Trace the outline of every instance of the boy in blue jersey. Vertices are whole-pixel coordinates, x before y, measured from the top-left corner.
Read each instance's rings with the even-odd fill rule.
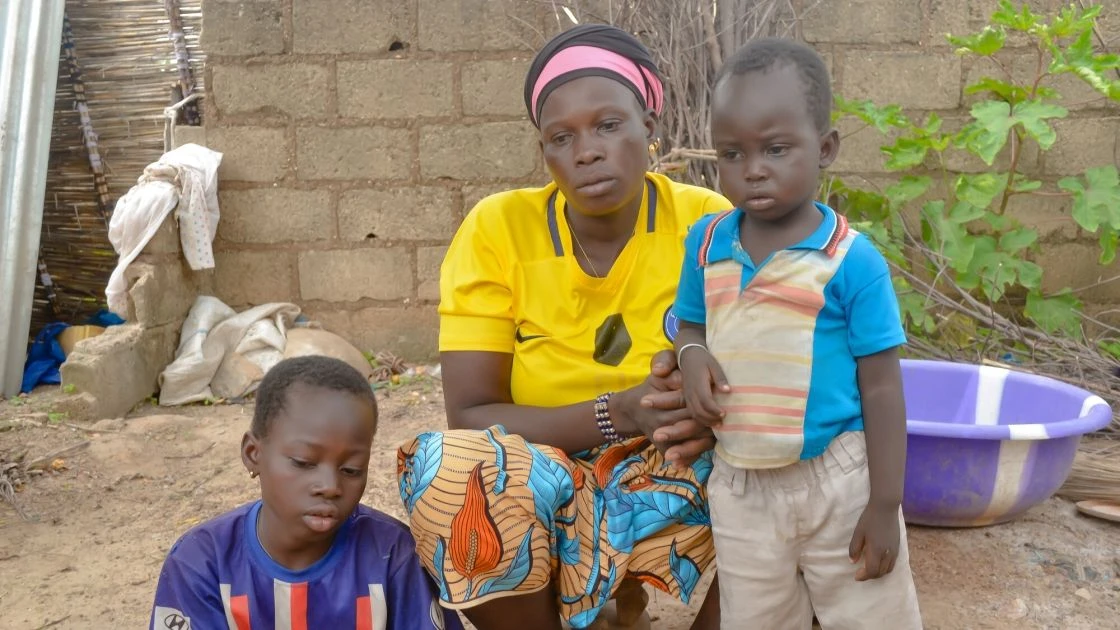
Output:
[[[702,218],[690,231],[674,310],[682,325],[675,341],[687,407],[696,419],[712,427],[717,439],[714,467],[707,484],[718,566],[723,628],[809,629],[814,611],[823,629],[921,629],[900,507],[905,464],[906,430],[898,348],[906,342],[886,261],[867,238],[848,228],[845,218],[815,200],[819,174],[838,155],[839,137],[830,120],[831,96],[827,68],[812,48],[789,40],[761,39],[748,43],[724,64],[713,87],[712,134],[722,191],[737,207],[718,216]]]
[[[317,356],[288,359],[271,368],[260,384],[251,429],[243,436],[241,455],[251,477],[260,479],[261,499],[195,527],[172,546],[159,577],[150,630],[350,629],[361,630],[462,630],[456,613],[440,608],[436,588],[416,558],[413,539],[405,524],[359,503],[365,488],[371,446],[377,423],[376,401],[368,383],[352,366],[335,359]]]

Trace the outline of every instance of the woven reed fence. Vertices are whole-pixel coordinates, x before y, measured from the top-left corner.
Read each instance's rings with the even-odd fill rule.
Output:
[[[163,109],[181,98],[180,76],[187,74],[195,91],[201,90],[203,56],[197,42],[201,23],[201,0],[67,0],[62,53],[60,62],[40,249],[40,277],[36,289],[31,333],[33,337],[44,324],[53,321],[76,323],[105,305],[104,288],[117,259],[107,236],[108,219],[116,200],[130,189],[146,165],[159,158],[163,151]],[[177,53],[169,28],[175,13],[182,30]],[[184,114],[196,122],[196,111]],[[51,286],[44,286],[44,271]],[[179,63],[189,57],[182,71]]]

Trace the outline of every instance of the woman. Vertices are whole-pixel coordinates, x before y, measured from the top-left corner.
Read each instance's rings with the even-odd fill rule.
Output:
[[[613,26],[579,26],[557,36],[536,56],[526,81],[525,98],[553,182],[544,188],[509,191],[482,200],[461,225],[442,266],[440,345],[449,432],[424,434],[400,449],[400,487],[422,561],[439,584],[444,605],[462,611],[481,630],[512,628],[559,629],[561,617],[576,627],[587,627],[626,577],[634,577],[687,601],[714,555],[703,485],[712,465],[706,451],[713,443],[684,410],[670,344],[677,325],[671,310],[687,229],[700,215],[732,206],[713,191],[676,183],[646,170],[663,98],[662,83],[648,51],[634,38]],[[712,588],[693,628],[718,628],[718,589]]]

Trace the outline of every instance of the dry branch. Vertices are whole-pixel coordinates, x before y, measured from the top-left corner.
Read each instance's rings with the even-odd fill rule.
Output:
[[[48,468],[53,461],[59,458],[67,456],[77,452],[89,446],[90,442],[87,440],[82,442],[54,451],[33,460],[26,465],[25,469],[29,471],[38,469],[41,470]]]

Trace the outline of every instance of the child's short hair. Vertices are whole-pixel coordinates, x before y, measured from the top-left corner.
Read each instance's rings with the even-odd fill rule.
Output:
[[[266,437],[274,418],[283,411],[287,401],[287,393],[291,386],[297,383],[351,394],[369,401],[373,408],[375,420],[377,415],[376,399],[369,383],[356,369],[344,361],[324,356],[302,356],[283,360],[270,369],[261,381],[256,394],[256,404],[250,430],[258,438]]]
[[[783,64],[792,65],[797,71],[806,89],[807,107],[819,131],[823,133],[830,129],[832,100],[829,74],[824,61],[814,49],[797,41],[779,38],[759,38],[749,42],[727,59],[716,75],[715,86],[727,77],[757,71],[765,72]]]

